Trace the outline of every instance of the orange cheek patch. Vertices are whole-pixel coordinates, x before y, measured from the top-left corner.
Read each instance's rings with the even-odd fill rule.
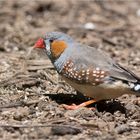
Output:
[[[60,55],[65,49],[66,47],[67,49],[67,44],[63,41],[53,41],[51,44],[51,49],[53,57],[55,57],[55,58],[59,56],[60,56]]]

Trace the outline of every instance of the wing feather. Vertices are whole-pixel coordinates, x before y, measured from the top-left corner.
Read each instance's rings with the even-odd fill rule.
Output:
[[[66,73],[66,71],[63,70],[63,75],[65,72],[65,75],[69,75],[69,79],[70,78],[78,82],[81,81],[81,83],[87,83],[87,81],[92,84],[96,82],[100,84],[101,83],[103,83],[103,81],[109,79],[109,78],[115,80],[123,80],[123,81],[136,83],[136,82],[140,81],[140,78],[135,75],[134,73],[127,69],[126,69],[118,64],[107,55],[103,52],[96,49],[95,48],[79,44],[75,44],[73,48],[74,49],[68,49],[65,55],[73,54],[71,58],[71,55],[69,61],[73,62],[72,63],[72,68],[71,66],[72,72],[70,69],[70,72],[67,71],[67,74]],[[85,73],[85,75],[83,74],[82,76],[82,71],[86,72]],[[104,73],[104,75],[102,78],[101,73]],[[72,73],[73,69],[77,72],[76,73],[74,72],[73,71]],[[79,78],[78,80],[78,78],[77,76],[79,76]],[[98,81],[100,82],[97,82]]]

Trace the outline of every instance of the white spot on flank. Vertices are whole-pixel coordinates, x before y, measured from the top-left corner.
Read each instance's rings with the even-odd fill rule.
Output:
[[[73,74],[72,70],[70,73]]]
[[[98,82],[99,80],[100,79],[96,79],[94,80]]]
[[[96,72],[97,71],[93,71],[94,75]]]
[[[135,90],[137,91],[140,90],[140,85],[139,84],[135,86],[134,89]]]
[[[89,72],[85,73],[88,75],[89,75]]]
[[[78,76],[77,72],[76,74],[75,72],[75,76]]]
[[[74,75],[73,71],[72,73],[71,73],[73,77]]]
[[[72,72],[72,69],[68,69],[68,72]]]
[[[74,80],[75,79],[78,77],[74,76]]]
[[[99,76],[102,78],[105,76],[103,75]]]
[[[78,77],[79,78],[81,78],[80,74]]]
[[[102,71],[101,70],[101,74],[104,74],[106,72]]]
[[[97,74],[100,74],[100,71],[97,71]]]
[[[84,74],[86,73],[82,73],[82,76],[86,75]]]

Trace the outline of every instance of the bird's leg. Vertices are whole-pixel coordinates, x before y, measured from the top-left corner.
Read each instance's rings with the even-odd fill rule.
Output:
[[[84,102],[78,105],[72,104],[73,105],[68,105],[64,104],[63,107],[68,110],[74,110],[79,108],[84,107],[96,102],[95,100],[91,100]]]

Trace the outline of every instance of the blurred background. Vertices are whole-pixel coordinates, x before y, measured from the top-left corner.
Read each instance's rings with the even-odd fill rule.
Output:
[[[32,1],[24,0],[15,0],[9,1],[1,0],[0,3],[0,48],[1,52],[18,52],[22,51],[25,52],[27,48],[33,45],[36,40],[40,37],[44,36],[45,32],[50,31],[59,31],[67,33],[77,40],[92,46],[110,51],[110,54],[118,60],[120,55],[122,59],[128,59],[131,63],[135,63],[137,60],[134,62],[132,62],[134,60],[133,55],[138,55],[139,42],[139,35],[140,25],[139,27],[140,19],[140,5],[139,1],[121,1],[113,2],[115,1],[85,0],[77,0],[79,1],[71,0],[68,1],[64,0],[30,0]]]
[[[125,1],[103,0],[0,0],[0,80],[0,110],[1,108],[0,117],[1,123],[16,124],[21,123],[34,124],[43,123],[47,121],[61,119],[60,124],[72,122],[75,127],[80,115],[81,123],[88,121],[92,118],[97,127],[93,126],[92,130],[89,128],[77,131],[74,128],[73,131],[80,134],[76,135],[69,130],[65,132],[69,136],[63,136],[64,139],[70,139],[89,138],[96,137],[99,139],[135,138],[140,139],[139,131],[138,128],[140,120],[139,116],[140,112],[140,104],[139,99],[134,96],[125,96],[120,98],[119,101],[123,103],[128,112],[127,113],[128,118],[126,119],[123,111],[117,105],[112,103],[113,109],[109,105],[105,105],[106,109],[101,108],[101,117],[93,113],[94,112],[83,111],[82,115],[70,113],[66,113],[63,109],[59,107],[58,103],[72,103],[74,99],[72,98],[68,99],[56,96],[52,102],[51,97],[44,96],[44,94],[57,93],[74,93],[73,89],[64,83],[62,88],[57,89],[57,75],[48,59],[40,58],[38,55],[25,61],[27,55],[31,46],[33,46],[38,38],[44,36],[45,32],[52,31],[60,31],[68,34],[78,41],[105,51],[119,63],[129,68],[140,75],[140,1],[124,0]],[[59,129],[47,128],[38,128],[34,129],[28,128],[24,129],[19,127],[15,128],[11,127],[7,128],[0,128],[0,138],[23,138],[38,139],[40,138],[57,139],[62,137],[56,135],[65,135]],[[115,118],[111,117],[113,112],[115,116]],[[71,121],[70,117],[76,118]],[[11,101],[15,105],[11,105]],[[132,127],[128,125],[132,123]]]

